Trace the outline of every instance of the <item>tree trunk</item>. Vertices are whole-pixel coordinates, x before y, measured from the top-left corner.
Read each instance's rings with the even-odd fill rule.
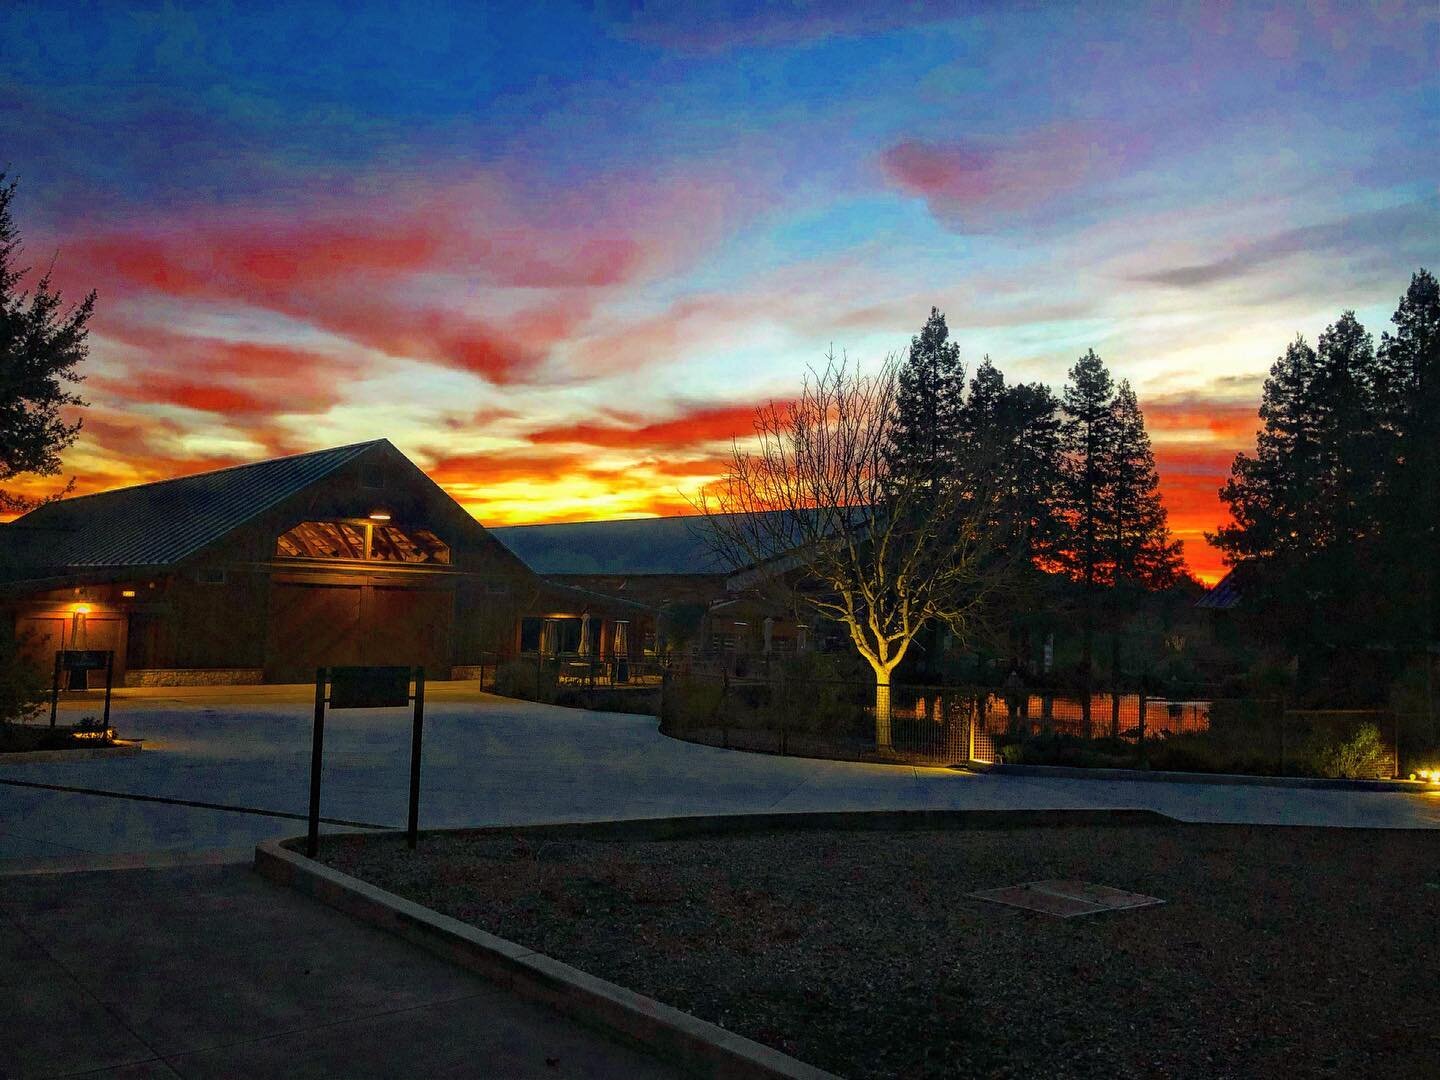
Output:
[[[892,717],[890,675],[888,671],[883,673],[876,671],[875,705],[874,709],[876,750],[883,752],[888,752],[893,749],[892,742]]]

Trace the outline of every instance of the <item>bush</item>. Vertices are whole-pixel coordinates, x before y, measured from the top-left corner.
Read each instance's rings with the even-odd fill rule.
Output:
[[[1337,736],[1333,734],[1317,734],[1308,741],[1302,761],[1307,770],[1324,777],[1353,779],[1377,777],[1388,756],[1378,727],[1371,723],[1363,723],[1347,736]]]
[[[1106,738],[1087,740],[1076,736],[1053,732],[1035,736],[1020,742],[1006,743],[1000,750],[1003,761],[1008,764],[1045,765],[1097,768],[1130,768],[1136,765],[1136,749],[1123,740]]]
[[[23,723],[32,719],[45,708],[49,689],[46,678],[39,668],[23,654],[25,639],[17,640],[13,633],[0,632],[0,725],[11,723]]]

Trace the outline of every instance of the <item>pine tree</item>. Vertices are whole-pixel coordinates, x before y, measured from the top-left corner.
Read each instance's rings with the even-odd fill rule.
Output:
[[[1232,565],[1263,560],[1287,569],[1297,565],[1316,550],[1319,537],[1316,516],[1319,505],[1320,448],[1318,426],[1311,406],[1319,358],[1303,337],[1298,336],[1272,366],[1263,388],[1259,417],[1262,423],[1255,454],[1238,454],[1220,494],[1235,522],[1221,527],[1207,538],[1222,550]]]
[[[898,484],[914,483],[933,486],[954,477],[958,462],[966,374],[957,343],[950,341],[944,315],[934,307],[920,334],[914,337],[898,375],[897,413],[889,456],[891,472]]]
[[[1390,464],[1381,515],[1385,541],[1384,559],[1397,592],[1398,637],[1417,643],[1440,641],[1440,283],[1423,267],[1415,274],[1392,319],[1396,333],[1384,333],[1378,353],[1377,393],[1384,423],[1385,456]]]
[[[1015,518],[1023,527],[1025,552],[1031,561],[1042,566],[1053,566],[1055,549],[1061,533],[1058,517],[1063,502],[1060,403],[1048,386],[1040,383],[1025,383],[1007,387],[1002,408],[1002,426],[1008,435],[1007,487]]]
[[[1108,530],[1106,463],[1112,459],[1114,384],[1102,361],[1092,348],[1072,368],[1062,396],[1063,417],[1061,428],[1063,495],[1063,516],[1070,536],[1055,551],[1057,563],[1085,586],[1081,671],[1083,681],[1082,720],[1085,735],[1091,733],[1090,688],[1093,671],[1093,647],[1097,585],[1113,580],[1113,566],[1105,561],[1106,552],[1102,540]]]
[[[1114,383],[1100,357],[1091,349],[1071,369],[1062,397],[1063,418],[1060,426],[1064,514],[1071,537],[1056,553],[1058,563],[1072,576],[1086,583],[1087,588],[1111,580],[1112,568],[1105,560],[1105,551],[1101,541],[1107,527],[1107,463],[1112,459]]]
[[[1239,454],[1221,494],[1236,520],[1212,536],[1231,562],[1247,569],[1245,589],[1268,621],[1296,647],[1307,662],[1319,658],[1321,649],[1373,641],[1388,621],[1377,576],[1370,571],[1377,556],[1387,466],[1379,400],[1380,374],[1371,337],[1348,310],[1322,334],[1315,350],[1298,338],[1270,370],[1260,413],[1263,424],[1255,455]]]
[[[87,324],[93,313],[95,293],[63,313],[61,295],[53,289],[49,272],[35,281],[33,291],[19,288],[29,269],[16,264],[23,248],[10,209],[17,186],[0,172],[0,484],[25,474],[52,476],[60,472],[60,453],[75,441],[81,426],[80,420],[67,421],[62,410],[86,404],[61,384],[81,381],[77,369],[87,356]],[[11,512],[33,508],[37,501],[0,489],[0,509]]]
[[[1112,440],[1105,466],[1109,523],[1108,549],[1104,561],[1112,568],[1113,581],[1152,590],[1167,588],[1178,582],[1183,574],[1182,545],[1170,535],[1166,510],[1160,498],[1158,477],[1151,444],[1139,403],[1128,381],[1121,380],[1111,410]]]

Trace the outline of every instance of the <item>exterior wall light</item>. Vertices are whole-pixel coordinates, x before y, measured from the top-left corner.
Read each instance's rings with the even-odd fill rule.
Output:
[[[91,605],[84,603],[78,603],[71,606],[72,615],[87,616],[91,611]]]
[[[136,597],[136,590],[132,589],[126,589],[121,592],[122,598],[132,599]]]
[[[369,520],[375,522],[389,522],[392,516],[388,510],[380,509],[374,509],[368,515]]]

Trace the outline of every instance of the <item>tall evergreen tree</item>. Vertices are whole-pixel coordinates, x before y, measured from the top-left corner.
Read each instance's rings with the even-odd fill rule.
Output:
[[[1007,434],[1007,488],[1014,515],[1023,527],[1025,553],[1031,561],[1045,567],[1052,566],[1061,532],[1058,518],[1063,504],[1060,403],[1048,386],[1040,383],[1022,383],[1007,387],[1002,409],[1002,426]]]
[[[1183,574],[1182,546],[1170,534],[1167,514],[1160,497],[1157,474],[1151,444],[1139,403],[1128,381],[1121,380],[1111,408],[1112,439],[1105,468],[1108,506],[1108,550],[1103,561],[1110,566],[1114,582],[1152,590],[1167,588],[1178,582]]]
[[[901,484],[912,482],[932,486],[956,475],[965,386],[965,371],[958,344],[950,340],[944,315],[935,307],[920,333],[912,339],[908,354],[899,371],[896,402],[897,414],[889,453],[892,474]]]
[[[1084,605],[1081,672],[1085,692],[1082,699],[1083,727],[1087,735],[1091,732],[1090,683],[1093,673],[1093,648],[1097,586],[1111,579],[1112,567],[1106,560],[1106,549],[1102,541],[1107,531],[1107,463],[1113,459],[1114,421],[1113,410],[1114,384],[1100,357],[1091,349],[1071,368],[1062,398],[1063,418],[1061,426],[1064,517],[1069,534],[1065,543],[1056,548],[1056,561],[1084,585]]]
[[[1424,268],[1415,273],[1393,316],[1395,334],[1383,333],[1378,355],[1377,395],[1382,413],[1387,461],[1391,463],[1381,514],[1386,563],[1399,594],[1397,635],[1411,642],[1440,642],[1440,283]]]
[[[1107,525],[1107,466],[1113,458],[1114,424],[1114,383],[1101,358],[1091,349],[1071,369],[1062,396],[1061,446],[1064,512],[1071,535],[1067,543],[1056,552],[1057,560],[1068,573],[1090,586],[1110,580],[1112,567],[1105,561],[1106,551],[1102,541]]]
[[[1318,422],[1311,408],[1318,359],[1314,349],[1299,335],[1273,364],[1264,385],[1259,415],[1262,424],[1254,454],[1240,453],[1233,462],[1230,476],[1220,493],[1234,520],[1209,536],[1232,564],[1264,560],[1286,568],[1299,564],[1317,548],[1320,537],[1315,518],[1319,505],[1320,453]]]
[[[1387,464],[1379,403],[1380,376],[1372,338],[1348,310],[1322,334],[1315,350],[1298,338],[1272,368],[1264,390],[1256,454],[1239,454],[1221,494],[1235,519],[1211,537],[1233,563],[1247,567],[1246,590],[1272,627],[1287,638],[1307,663],[1320,659],[1320,649],[1368,643],[1384,634],[1383,585],[1370,569],[1376,557]]]
[[[969,480],[976,490],[991,484],[1000,494],[996,507],[1004,519],[1001,531],[1010,538],[1008,546],[1028,562],[1045,561],[1056,535],[1055,520],[1059,498],[1060,454],[1059,431],[1059,403],[1049,388],[1040,383],[1007,385],[1003,374],[986,356],[974,373],[962,413],[962,443],[967,449],[963,464],[970,469],[984,469],[987,475]]]
[[[94,292],[66,311],[48,272],[35,281],[32,291],[19,287],[29,268],[17,265],[23,246],[10,209],[17,185],[0,172],[0,484],[26,474],[50,476],[60,473],[60,454],[78,437],[81,421],[65,419],[65,408],[84,406],[82,399],[63,385],[83,379],[77,369],[87,356],[87,324],[93,313]],[[0,511],[21,511],[32,508],[38,501],[0,489]]]

